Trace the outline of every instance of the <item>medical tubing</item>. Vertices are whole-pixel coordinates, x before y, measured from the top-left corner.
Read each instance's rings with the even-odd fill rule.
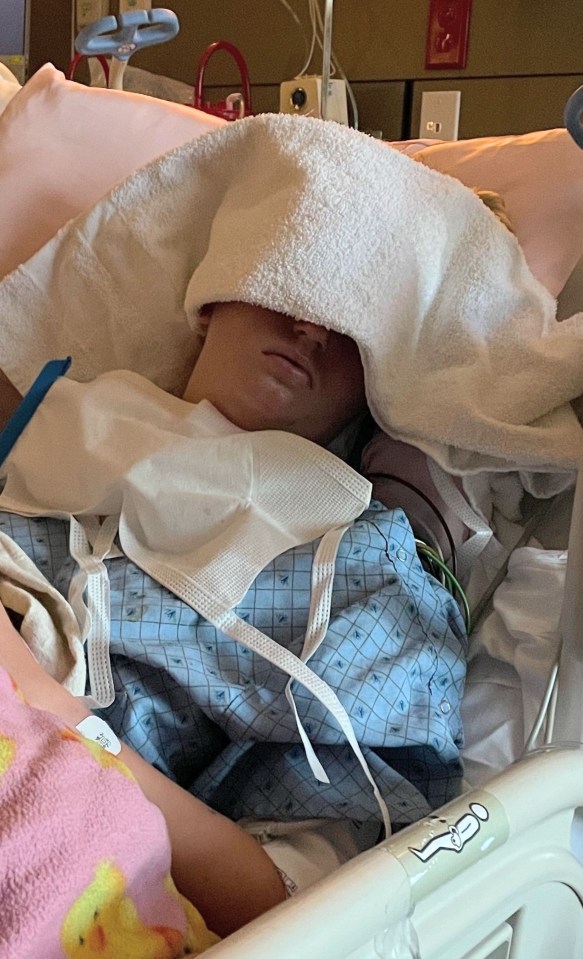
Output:
[[[310,20],[312,28],[312,36],[309,56],[302,70],[300,75],[303,75],[308,69],[312,61],[316,44],[317,43],[321,52],[323,48],[323,42],[322,37],[319,32],[319,28],[323,30],[322,22],[318,5],[318,0],[308,0],[308,8]]]
[[[324,53],[324,23],[319,5],[319,0],[310,0],[310,8],[313,27],[316,31],[316,38],[321,52]],[[330,76],[334,76],[335,68],[334,62],[335,58],[331,48],[331,63]]]
[[[554,691],[557,681],[559,666],[559,657],[557,657],[551,670],[543,699],[540,706],[531,731],[526,741],[522,756],[536,748],[536,742],[541,731],[550,704],[553,698]]]
[[[372,481],[376,479],[388,479],[401,484],[417,494],[433,511],[440,523],[446,535],[451,553],[451,563],[454,576],[457,576],[457,564],[455,543],[451,532],[448,525],[439,509],[430,499],[427,495],[410,482],[390,473],[378,472],[365,473],[366,478]]]
[[[302,32],[304,40],[305,49],[304,54],[307,58],[304,66],[300,72],[301,76],[308,67],[312,58],[315,39],[313,32],[312,37],[311,46],[300,19],[297,14],[286,0],[279,0],[280,3],[292,17]]]
[[[551,745],[554,739],[554,732],[555,720],[558,698],[559,689],[558,674],[559,661],[557,657],[557,677],[553,684],[552,694],[549,701],[548,712],[545,727],[545,738],[544,736],[545,745]]]
[[[437,566],[443,573],[447,581],[444,586],[454,597],[459,596],[462,606],[467,633],[470,634],[471,630],[471,614],[468,601],[465,593],[460,583],[447,566],[439,557],[437,553],[430,547],[416,540],[418,553],[428,556],[429,560]]]
[[[204,82],[205,70],[211,57],[217,52],[222,50],[229,54],[235,62],[239,70],[242,87],[242,94],[244,102],[244,114],[249,116],[252,112],[252,99],[250,79],[246,62],[240,50],[229,41],[220,40],[212,43],[206,48],[199,60],[193,93],[192,106],[197,109],[205,110],[204,95]]]
[[[332,63],[335,68],[342,79],[344,80],[351,107],[352,117],[352,127],[355,129],[359,129],[359,114],[355,96],[351,85],[345,73],[336,57],[332,53]]]
[[[422,540],[416,537],[415,540],[416,547],[418,552],[420,547],[427,551],[426,560],[427,558],[427,563],[430,567],[430,571],[445,587],[446,579],[443,569],[438,568],[437,564],[432,562],[435,554],[444,563],[444,558],[435,547],[430,545]]]
[[[308,52],[307,57],[302,67],[297,76],[301,76],[305,75],[311,63],[313,58],[316,41],[316,27],[314,19],[311,16],[312,28],[312,37],[310,47]]]

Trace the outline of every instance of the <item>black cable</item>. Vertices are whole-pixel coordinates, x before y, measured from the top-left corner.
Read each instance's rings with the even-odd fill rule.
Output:
[[[394,481],[403,485],[418,495],[432,510],[438,519],[446,535],[451,553],[451,562],[453,575],[457,576],[457,564],[455,543],[451,532],[448,525],[439,509],[430,499],[427,495],[410,482],[392,474],[386,473],[374,472],[365,474],[366,478],[370,480],[379,479],[386,479]]]

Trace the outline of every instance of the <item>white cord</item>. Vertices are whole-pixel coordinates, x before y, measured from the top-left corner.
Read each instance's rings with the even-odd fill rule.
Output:
[[[338,73],[345,83],[348,96],[351,104],[352,118],[352,125],[354,129],[358,129],[359,121],[358,107],[357,106],[353,90],[340,64],[333,55],[333,63]]]
[[[302,23],[297,14],[286,0],[278,0],[281,4],[290,14],[300,29],[304,38],[305,52],[308,50],[309,43]],[[311,45],[309,49],[308,59],[306,61],[304,66],[300,72],[300,76],[304,74],[308,67],[313,55],[313,51],[315,40],[313,32],[312,34]]]
[[[311,25],[312,27],[312,33],[310,46],[306,61],[297,76],[302,76],[306,74],[312,61],[317,40],[317,29],[315,17],[313,13],[312,0],[308,0],[308,7]]]
[[[558,675],[559,664],[558,657],[552,668],[543,699],[530,734],[526,742],[523,755],[529,752],[536,747],[538,737],[546,718],[550,702],[554,701],[556,706],[556,697],[554,697],[554,692]],[[551,721],[554,720],[554,706],[552,711]]]
[[[557,704],[559,689],[559,682],[555,680],[549,706],[547,721],[545,729],[545,746],[552,742],[554,734],[554,728]]]

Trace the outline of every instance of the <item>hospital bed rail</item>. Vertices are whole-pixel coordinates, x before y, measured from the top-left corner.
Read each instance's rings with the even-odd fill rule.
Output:
[[[583,867],[570,850],[574,810],[583,803],[583,748],[576,746],[549,746],[514,764],[482,788],[471,791],[339,869],[334,874],[240,930],[211,950],[212,959],[509,959],[561,959],[583,955]]]

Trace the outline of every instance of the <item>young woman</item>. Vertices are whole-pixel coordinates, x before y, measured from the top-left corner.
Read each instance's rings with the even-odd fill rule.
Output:
[[[217,940],[192,909],[183,903],[186,920],[178,930],[168,923],[148,922],[148,903],[142,916],[137,906],[140,887],[149,886],[168,898],[169,877],[160,872],[160,855],[164,864],[164,831],[155,837],[155,850],[118,884],[117,847],[133,840],[131,824],[152,819],[151,803],[163,814],[171,852],[167,865],[178,892],[200,910],[208,927],[222,937],[285,898],[283,878],[257,841],[230,820],[217,813],[170,780],[123,743],[117,757],[100,756],[100,744],[89,754],[82,740],[90,710],[39,666],[5,612],[0,606],[0,784],[2,862],[0,886],[11,889],[12,917],[29,912],[31,892],[25,875],[35,867],[35,852],[46,859],[48,851],[34,840],[43,830],[42,817],[45,804],[60,804],[63,817],[69,802],[83,814],[70,817],[70,841],[65,848],[56,841],[49,852],[61,864],[60,875],[70,877],[71,890],[65,885],[44,907],[41,926],[44,956],[60,955],[57,928],[65,955],[83,955],[96,942],[103,956],[131,955],[129,942],[134,941],[140,957],[195,954]],[[242,430],[278,429],[293,432],[327,444],[365,405],[363,374],[357,348],[351,340],[318,327],[245,304],[217,304],[206,313],[204,346],[184,395],[189,402],[210,401],[221,414]],[[22,862],[22,849],[11,859],[14,846],[9,812],[17,785],[30,774],[22,760],[31,741],[36,742],[36,764],[44,770],[33,796],[40,802],[28,827],[30,863]],[[96,863],[91,860],[91,840],[78,834],[87,822],[106,815],[112,825]],[[2,934],[11,946],[34,951],[38,926],[33,917],[15,930],[9,922]],[[94,881],[79,888],[78,858],[84,858]],[[8,414],[18,404],[19,396],[7,389],[5,410]],[[132,917],[123,933],[121,913],[130,909]],[[131,795],[115,798],[112,781]],[[102,779],[110,785],[104,798]],[[127,889],[137,887],[133,900]]]
[[[102,956],[133,955],[128,945],[134,936],[139,957],[195,954],[216,940],[212,932],[224,936],[285,898],[284,879],[262,847],[248,833],[179,786],[123,743],[115,758],[98,744],[110,735],[99,728],[96,735],[85,723],[91,715],[81,699],[72,696],[36,662],[4,611],[0,612],[0,768],[4,742],[4,766],[0,771],[0,806],[4,801],[2,845],[10,843],[10,816],[4,815],[15,795],[1,786],[18,773],[19,744],[38,740],[37,761],[44,772],[35,794],[40,804],[48,793],[55,811],[65,815],[66,797],[57,782],[64,781],[74,807],[82,809],[81,821],[71,820],[71,843],[64,849],[58,837],[49,854],[64,864],[60,874],[72,880],[44,908],[42,929],[58,930],[58,943],[43,956],[85,955],[88,942],[99,944]],[[217,303],[206,309],[199,330],[205,341],[183,396],[187,404],[208,404],[238,431],[282,430],[326,447],[366,410],[364,375],[358,349],[352,339],[307,322],[243,302]],[[429,587],[435,608],[441,611],[457,664],[453,687],[461,693],[463,630],[460,614],[440,587],[426,578],[418,563],[416,574]],[[100,850],[93,859],[84,852],[85,878],[78,877],[79,850],[74,846],[83,822],[100,820],[101,815],[112,824],[110,831],[97,829]],[[13,913],[23,910],[30,895],[21,862],[3,856],[1,882],[16,890]],[[151,853],[124,871],[119,864],[140,841],[135,824],[156,834],[155,807],[162,813],[167,837],[158,827]],[[368,524],[378,538],[388,566],[379,572],[382,588],[396,581],[380,514]],[[144,887],[160,891],[160,902],[140,902]],[[430,657],[430,683],[440,684],[436,653]],[[421,616],[417,644],[421,649],[428,636],[430,615],[425,626]],[[165,917],[163,898],[171,912],[180,901],[180,919]],[[38,817],[31,828],[29,847],[37,852],[33,837],[40,826]],[[375,657],[367,670],[378,683],[386,664],[375,677]],[[14,409],[18,396],[9,394],[5,410]],[[111,784],[114,773],[116,786],[127,793],[118,797]],[[52,773],[66,767],[66,781]],[[1,715],[10,718],[11,725],[4,730]],[[432,774],[424,754],[424,773]],[[5,681],[10,675],[19,694]],[[441,709],[445,716],[445,700],[440,692]],[[383,731],[389,722],[387,712],[382,721]]]

